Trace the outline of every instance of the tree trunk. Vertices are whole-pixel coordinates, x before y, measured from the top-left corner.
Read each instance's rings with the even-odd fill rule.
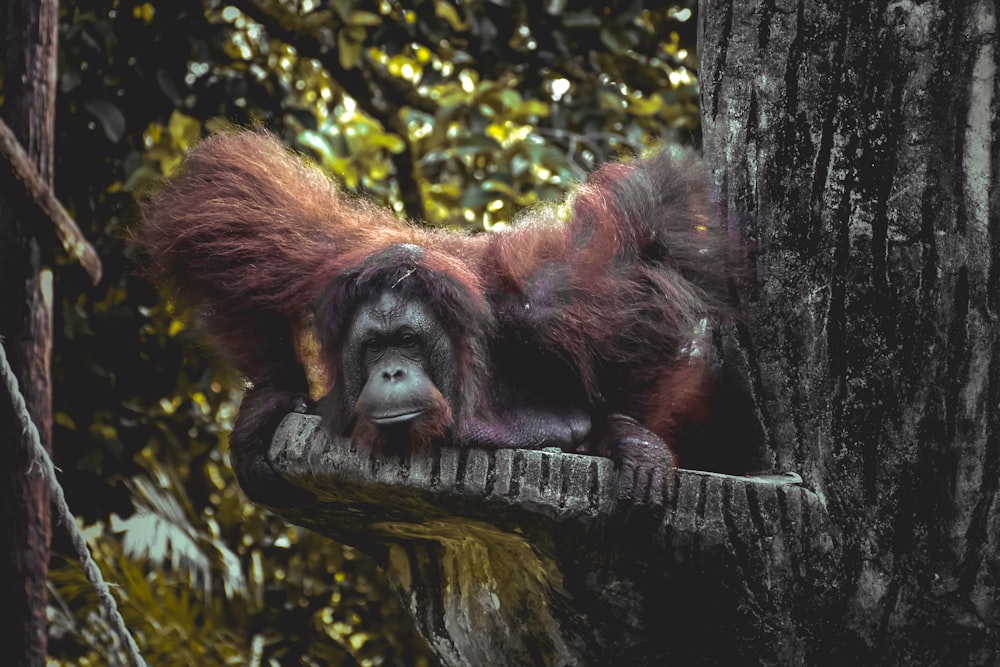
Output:
[[[14,622],[1,623],[0,644],[4,649],[6,665],[44,665],[46,654],[46,583],[50,536],[49,492],[38,471],[30,472],[32,456],[26,448],[8,397],[0,401],[0,440],[9,450],[2,475],[3,544],[0,549],[7,557],[0,581],[0,597]],[[44,445],[51,450],[51,391],[50,368],[52,332],[52,282],[43,247],[36,239],[29,237],[21,220],[5,201],[0,201],[0,335]],[[6,4],[6,41],[3,114],[45,181],[52,182],[58,5],[54,0],[16,0]]]
[[[744,347],[775,471],[800,471],[806,485],[823,498],[842,539],[843,563],[829,575],[842,593],[827,613],[829,622],[807,654],[809,664],[993,664],[1000,652],[1000,185],[1000,81],[996,0],[912,3],[857,0],[842,3],[701,0],[699,42],[706,160],[721,202],[759,244],[758,283],[749,298],[753,322]]]

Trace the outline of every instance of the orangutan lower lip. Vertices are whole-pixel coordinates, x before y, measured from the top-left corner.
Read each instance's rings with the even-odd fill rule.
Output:
[[[396,415],[375,417],[373,416],[368,419],[376,425],[388,425],[399,424],[414,420],[425,412],[425,409]]]

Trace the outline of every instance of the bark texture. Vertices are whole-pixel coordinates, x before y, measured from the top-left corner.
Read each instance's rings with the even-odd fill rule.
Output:
[[[754,324],[742,343],[764,425],[774,470],[796,470],[823,501],[842,540],[842,561],[822,575],[841,593],[830,609],[815,651],[825,664],[993,665],[1000,654],[1000,192],[1000,42],[995,1],[841,2],[702,0],[699,46],[706,160],[718,194],[734,222],[745,223],[759,246],[757,285],[748,293]]]
[[[40,474],[30,474],[31,457],[7,396],[0,397],[0,440],[7,453],[0,484],[3,529],[0,550],[4,557],[0,594],[11,621],[1,625],[0,642],[9,665],[45,665],[46,650],[46,583],[50,536],[49,491]],[[46,265],[42,244],[27,231],[20,211],[14,210],[9,201],[0,200],[0,335],[44,445],[51,450],[51,408],[52,276]],[[53,0],[13,0],[5,4],[6,39],[3,116],[44,181],[51,186],[52,178],[58,4]]]

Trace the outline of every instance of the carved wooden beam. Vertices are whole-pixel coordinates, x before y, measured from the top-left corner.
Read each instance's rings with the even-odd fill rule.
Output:
[[[102,265],[96,252],[73,220],[57,200],[50,187],[41,177],[9,126],[0,119],[0,177],[3,195],[22,218],[40,232],[39,237],[55,235],[63,249],[72,260],[79,262],[94,284],[99,283],[102,272]]]
[[[741,664],[761,662],[795,664],[809,638],[809,630],[839,599],[828,583],[839,562],[839,546],[820,497],[800,485],[796,475],[747,478],[678,469],[665,507],[632,509],[612,502],[613,463],[605,459],[552,451],[447,449],[432,457],[374,456],[328,436],[315,416],[295,415],[285,418],[271,446],[270,459],[280,476],[315,495],[314,503],[275,510],[290,521],[367,552],[379,561],[423,635],[445,665],[665,664],[664,660]]]

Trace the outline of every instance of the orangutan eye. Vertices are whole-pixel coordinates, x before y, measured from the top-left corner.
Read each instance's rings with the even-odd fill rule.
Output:
[[[411,332],[403,332],[398,339],[398,346],[405,349],[414,349],[420,346],[420,340],[418,336]]]

